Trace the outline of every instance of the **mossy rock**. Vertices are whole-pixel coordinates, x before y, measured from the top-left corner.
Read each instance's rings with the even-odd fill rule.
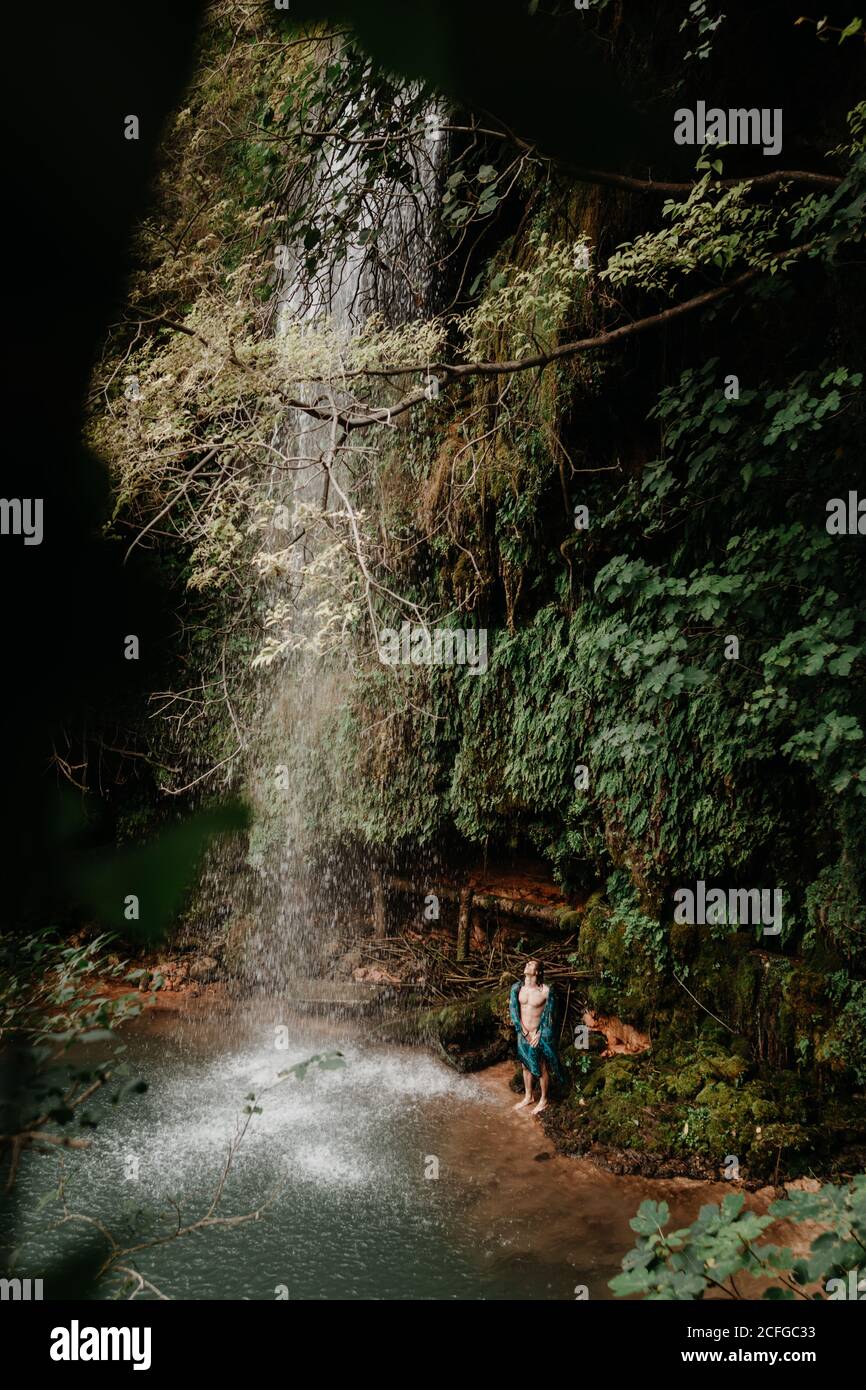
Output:
[[[593,970],[600,977],[588,989],[588,999],[591,1007],[599,1013],[618,1016],[638,1028],[646,1028],[650,1026],[669,987],[652,957],[640,942],[628,937],[625,926],[611,917],[609,909],[600,906],[585,912],[579,940],[578,957],[581,968]]]
[[[806,1171],[820,1142],[820,1129],[809,1110],[814,1108],[805,1079],[792,1071],[756,1073],[748,1038],[727,1038],[727,1048],[718,1044],[719,1031],[709,1027],[689,1043],[678,1041],[638,1057],[617,1057],[594,1062],[588,1074],[576,1077],[577,1087],[567,1114],[581,1152],[595,1142],[670,1162],[679,1159],[686,1171],[719,1172],[727,1159],[734,1154],[752,1178],[769,1180],[781,1160],[790,1174]],[[857,1143],[860,1131],[851,1112],[838,1110],[838,1142]]]
[[[793,1123],[776,1122],[767,1124],[761,1127],[761,1133],[755,1135],[750,1152],[751,1162],[756,1164],[795,1154],[804,1156],[814,1149],[818,1130]]]
[[[605,1067],[603,1063],[593,1067],[579,1079],[579,1086],[572,1094],[572,1104],[577,1105],[582,1097],[585,1101],[603,1091],[605,1084]]]
[[[828,1018],[827,978],[824,973],[806,965],[797,965],[789,968],[781,983],[782,1006],[781,1012],[787,1026],[786,1031],[806,1034],[818,1029],[822,1029]]]
[[[602,1074],[605,1093],[613,1094],[630,1091],[634,1083],[637,1064],[636,1059],[623,1056],[610,1059],[605,1064]]]
[[[668,1076],[667,1089],[671,1098],[686,1099],[697,1097],[699,1092],[711,1081],[716,1080],[735,1082],[748,1073],[750,1064],[738,1056],[714,1056],[695,1060],[691,1064],[675,1070]]]
[[[817,1063],[836,1073],[851,1075],[858,1084],[866,1083],[866,986],[861,982],[856,982],[849,999],[833,1019],[825,1034],[815,1040],[815,1057]]]
[[[557,926],[564,933],[580,932],[583,923],[584,915],[583,911],[572,910],[570,909],[559,912],[557,916]]]
[[[419,1030],[433,1042],[443,1059],[460,1072],[479,1070],[507,1058],[510,1048],[510,1030],[506,1031],[509,990],[500,989],[476,995],[470,999],[423,1011],[419,1017]]]

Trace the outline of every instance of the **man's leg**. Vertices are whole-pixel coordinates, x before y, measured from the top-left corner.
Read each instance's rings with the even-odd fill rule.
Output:
[[[532,1104],[533,1096],[533,1076],[529,1069],[524,1065],[523,1070],[524,1089],[525,1091],[524,1099],[516,1104],[513,1108],[516,1110],[521,1110],[528,1107]]]
[[[547,1065],[543,1057],[540,1064],[541,1066],[540,1087],[541,1093],[539,1102],[534,1108],[532,1113],[537,1115],[547,1108],[548,1102],[549,1072]]]

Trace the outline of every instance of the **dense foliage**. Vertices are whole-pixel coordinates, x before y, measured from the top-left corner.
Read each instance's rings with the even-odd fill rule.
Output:
[[[792,1300],[797,1298],[863,1300],[861,1270],[866,1230],[866,1177],[859,1176],[847,1187],[826,1186],[817,1192],[793,1191],[785,1198],[772,1203],[766,1216],[745,1209],[742,1194],[732,1194],[721,1203],[706,1205],[693,1225],[669,1232],[670,1211],[666,1203],[644,1202],[630,1224],[637,1234],[636,1247],[623,1258],[623,1273],[610,1280],[610,1287],[619,1296],[639,1294],[650,1300],[692,1300],[718,1290],[733,1298],[754,1297],[752,1280],[757,1280],[763,1299]],[[756,1242],[776,1220],[818,1224],[822,1228],[805,1256],[796,1257],[790,1248]]]

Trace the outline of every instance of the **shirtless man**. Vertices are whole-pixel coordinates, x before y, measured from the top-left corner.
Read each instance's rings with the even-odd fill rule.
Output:
[[[533,1109],[532,1114],[537,1115],[548,1107],[549,1069],[543,1051],[539,1048],[541,1019],[550,994],[550,986],[543,983],[543,967],[537,961],[531,960],[525,965],[524,980],[518,994],[520,1027],[521,1035],[530,1049],[538,1049],[537,1061],[540,1071],[540,1099]],[[525,1093],[524,1098],[514,1106],[514,1110],[522,1110],[532,1106],[534,1074],[521,1057]]]

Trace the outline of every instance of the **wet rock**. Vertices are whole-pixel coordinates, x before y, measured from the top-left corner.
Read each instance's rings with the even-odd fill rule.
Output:
[[[467,1047],[456,1043],[444,1044],[439,1040],[438,1050],[443,1059],[456,1070],[462,1074],[480,1070],[504,1060],[508,1056],[509,1047],[507,1042],[501,1039],[495,1039],[482,1047]]]
[[[161,980],[161,989],[172,992],[183,990],[189,978],[190,961],[186,958],[159,961],[155,969],[153,979]]]
[[[352,978],[358,982],[392,984],[400,984],[399,979],[380,968],[368,966],[362,966],[353,970]]]
[[[199,983],[207,983],[219,978],[221,974],[219,965],[215,958],[203,955],[193,959],[190,963],[188,974],[190,980]]]
[[[507,991],[493,991],[477,995],[470,999],[428,1010],[422,1016],[422,1028],[428,1035],[432,1035],[444,1060],[461,1073],[478,1070],[505,1059],[512,1048],[513,1029],[506,1026],[507,1010]]]
[[[355,947],[346,952],[337,963],[335,973],[340,976],[347,978],[354,978],[354,971],[362,967],[363,959],[363,951],[359,948]]]
[[[245,915],[233,917],[227,930],[222,953],[226,969],[232,975],[243,977],[248,967],[251,943],[255,932],[256,924],[252,917]]]

